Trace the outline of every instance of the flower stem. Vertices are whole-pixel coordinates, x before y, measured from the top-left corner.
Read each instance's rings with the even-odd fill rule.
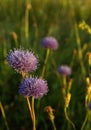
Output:
[[[9,130],[8,124],[6,118],[5,112],[2,104],[0,100],[0,107],[3,118],[4,119],[7,130]]]
[[[74,130],[76,130],[74,123],[71,121],[67,113],[67,108],[65,107],[64,109],[64,113],[67,121],[71,124]]]
[[[66,77],[67,76],[63,75],[63,87],[62,92],[64,97],[65,97],[67,89],[67,86]]]
[[[35,117],[34,104],[34,97],[32,97],[32,108],[33,120],[33,130],[36,130],[36,121]]]
[[[88,112],[86,112],[86,115],[84,121],[82,125],[81,130],[83,130],[87,121],[88,117]]]
[[[45,72],[46,66],[48,59],[50,51],[50,49],[48,48],[46,53],[46,57],[45,58],[43,67],[41,76],[43,79]]]
[[[50,52],[50,49],[48,48],[46,53],[46,57],[45,58],[43,67],[41,75],[41,78],[44,78],[45,70],[46,70],[46,66]],[[39,99],[37,104],[37,108],[39,108],[40,104],[40,99]]]
[[[86,72],[83,60],[82,50],[81,47],[81,43],[78,30],[77,24],[76,22],[74,26],[76,38],[78,50],[79,60],[80,60],[80,64],[82,71],[83,76],[85,76]]]
[[[32,120],[33,122],[33,115],[31,105],[28,97],[26,97],[28,105],[28,106],[30,113]]]
[[[54,120],[51,120],[53,127],[54,130],[56,130],[56,126],[55,125]]]
[[[24,79],[25,75],[25,74],[22,70],[21,74],[23,79]]]
[[[27,43],[29,39],[29,14],[30,8],[26,7],[25,12],[25,36]],[[27,0],[26,4],[27,4],[28,7],[30,3],[29,0]]]

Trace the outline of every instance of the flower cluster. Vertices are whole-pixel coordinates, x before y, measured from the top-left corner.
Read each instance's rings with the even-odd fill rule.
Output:
[[[66,75],[64,76],[71,75],[72,71],[70,67],[66,65],[62,65],[58,68],[58,72],[62,75]]]
[[[36,70],[38,65],[38,59],[34,54],[34,53],[27,50],[28,51],[19,49],[18,50],[14,49],[16,50],[10,52],[7,57],[7,60],[11,67],[16,71],[20,73],[26,73]],[[19,87],[19,93],[25,96],[26,97],[35,96],[33,97],[38,98],[43,97],[43,95],[46,95],[48,91],[47,81],[44,80],[40,78],[35,77],[37,78],[31,77],[29,78],[24,78],[24,79],[21,83]]]
[[[19,89],[19,93],[25,96],[25,97],[28,96],[28,97],[33,96],[36,98],[41,98],[42,96],[47,94],[48,90],[47,82],[43,80],[40,78],[35,78],[31,77],[29,78],[25,78],[21,83]]]
[[[52,50],[56,50],[58,47],[58,41],[53,37],[47,37],[43,38],[41,42],[42,46],[45,46],[43,47],[48,48]]]
[[[37,69],[38,62],[38,58],[33,54],[33,52],[26,50],[28,51],[20,49],[18,50],[14,49],[16,50],[10,52],[7,57],[7,60],[11,67],[16,71],[20,73],[22,72],[27,73],[33,71]]]

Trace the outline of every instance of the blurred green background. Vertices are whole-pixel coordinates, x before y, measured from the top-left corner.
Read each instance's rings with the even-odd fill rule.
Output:
[[[49,36],[53,36],[58,40],[59,46],[58,50],[52,52],[48,60],[45,76],[44,78],[48,81],[49,91],[47,95],[41,99],[41,103],[39,108],[37,108],[37,102],[39,101],[35,100],[35,110],[37,122],[37,130],[48,130],[53,129],[50,121],[44,109],[47,105],[51,105],[54,110],[55,119],[55,123],[58,130],[71,130],[72,128],[68,123],[65,118],[63,111],[63,99],[61,90],[62,88],[62,77],[58,75],[57,70],[58,67],[63,64],[69,65],[72,69],[72,74],[73,82],[71,91],[72,95],[71,100],[68,111],[70,117],[75,124],[77,129],[80,130],[85,117],[86,112],[85,107],[84,101],[85,99],[86,89],[85,76],[88,75],[88,69],[87,52],[90,52],[91,48],[91,35],[89,31],[91,24],[91,1],[89,0],[42,0],[44,1],[38,0],[4,0],[0,2],[0,101],[2,102],[6,115],[6,117],[10,130],[32,130],[32,123],[26,101],[24,97],[19,95],[18,90],[19,84],[22,78],[19,74],[12,70],[8,64],[6,59],[7,55],[11,49],[16,48],[22,47],[34,51],[39,57],[39,67],[37,71],[32,73],[32,75],[36,75],[40,76],[42,70],[44,59],[45,59],[46,49],[41,46],[41,41],[43,37]],[[0,130],[6,130],[5,124],[1,110],[0,113]],[[89,29],[79,28],[79,24],[83,21],[89,26]],[[85,130],[90,130],[91,126],[91,120],[90,118],[86,124]]]

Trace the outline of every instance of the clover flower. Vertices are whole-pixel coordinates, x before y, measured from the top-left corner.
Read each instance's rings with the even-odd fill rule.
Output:
[[[20,73],[22,72],[27,73],[33,71],[37,69],[38,62],[38,58],[35,56],[33,52],[27,50],[17,49],[19,50],[14,49],[14,51],[10,51],[10,52],[7,57],[7,60],[11,67],[16,71]]]
[[[34,96],[36,98],[40,98],[45,95],[47,94],[48,90],[47,82],[44,80],[40,78],[35,77],[37,78],[35,78],[31,77],[29,78],[25,78],[21,83],[19,87],[19,93],[25,96],[25,97],[28,96],[26,97]]]
[[[53,37],[47,37],[43,38],[43,39],[41,43],[43,47],[44,46],[46,48],[48,48],[52,50],[56,50],[58,47],[58,41]]]
[[[58,68],[58,72],[62,75],[67,75],[65,76],[70,75],[71,75],[72,71],[70,67],[66,65],[62,65]]]

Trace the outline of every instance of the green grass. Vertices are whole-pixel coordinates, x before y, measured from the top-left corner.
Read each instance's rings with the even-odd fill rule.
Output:
[[[4,0],[0,2],[0,62],[0,101],[2,102],[6,115],[6,119],[8,123],[10,130],[28,130],[32,129],[32,122],[30,117],[29,112],[25,98],[19,95],[18,90],[19,84],[21,80],[21,75],[13,71],[8,64],[6,60],[7,55],[10,50],[14,48],[19,48],[20,46],[26,49],[33,50],[37,55],[38,53],[40,63],[39,67],[37,71],[31,74],[40,76],[42,71],[43,64],[46,52],[46,49],[41,46],[41,41],[43,37],[48,36],[53,36],[59,41],[59,46],[58,50],[52,52],[51,56],[49,57],[45,76],[44,78],[48,81],[49,91],[47,95],[41,99],[41,104],[39,109],[37,109],[37,105],[38,101],[35,99],[35,109],[37,120],[37,130],[48,130],[52,129],[52,125],[50,121],[46,112],[44,112],[44,108],[48,105],[51,105],[53,109],[55,109],[54,113],[55,117],[55,123],[58,130],[72,130],[71,126],[66,120],[63,111],[63,106],[62,86],[62,77],[58,76],[57,69],[60,65],[65,64],[71,66],[72,70],[73,83],[71,91],[72,95],[70,105],[69,103],[68,113],[70,117],[75,124],[77,129],[80,130],[86,114],[85,105],[86,83],[85,78],[88,73],[88,67],[87,52],[91,50],[91,36],[86,30],[82,30],[77,26],[83,19],[91,27],[90,0],[76,1],[72,0],[72,5],[70,0],[44,0],[42,3],[41,0],[31,0],[31,8],[28,12],[28,16],[27,18],[26,5],[27,1],[23,0]],[[5,123],[1,111],[0,112],[0,130],[6,130]],[[84,130],[90,130],[91,119],[89,119]],[[15,32],[17,36],[17,43],[10,33]],[[74,50],[76,50],[76,54],[73,54]],[[75,29],[75,23],[78,24]],[[83,72],[83,68],[85,69],[85,73]],[[91,111],[90,114],[91,117]]]

